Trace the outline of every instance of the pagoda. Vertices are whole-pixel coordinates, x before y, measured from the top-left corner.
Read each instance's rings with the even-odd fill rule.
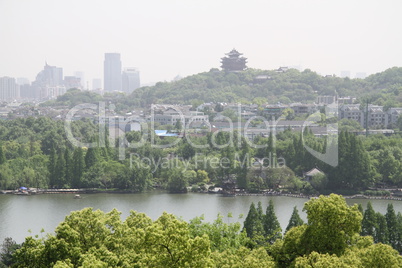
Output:
[[[242,53],[240,53],[235,49],[234,49],[228,53],[224,54],[228,56],[221,58],[221,64],[222,62],[221,68],[225,71],[231,72],[235,72],[242,71],[247,68],[246,64],[247,62],[247,58],[243,57],[241,57]]]

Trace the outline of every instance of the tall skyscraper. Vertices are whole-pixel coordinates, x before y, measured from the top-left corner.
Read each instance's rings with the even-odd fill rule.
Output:
[[[140,87],[140,79],[139,70],[136,68],[125,68],[122,74],[122,90],[127,93],[131,93],[136,89]]]
[[[104,90],[107,91],[121,91],[122,87],[122,66],[119,53],[105,53],[104,68]]]
[[[19,87],[16,82],[14,78],[8,77],[1,77],[0,80],[0,100],[3,101],[12,101],[18,98],[19,98]]]

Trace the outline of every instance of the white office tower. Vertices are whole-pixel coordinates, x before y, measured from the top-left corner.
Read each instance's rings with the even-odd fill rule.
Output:
[[[104,68],[104,90],[107,91],[121,91],[122,87],[122,66],[119,53],[105,53]]]
[[[19,87],[16,82],[14,78],[8,77],[0,77],[0,101],[14,101],[14,100],[19,98]]]
[[[136,68],[125,68],[122,75],[122,90],[127,93],[131,93],[136,89],[140,87],[140,77],[139,70]]]

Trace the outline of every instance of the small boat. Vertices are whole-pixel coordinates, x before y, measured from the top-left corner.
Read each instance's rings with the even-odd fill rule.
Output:
[[[81,199],[82,197],[78,194],[77,193],[74,197],[74,199]]]

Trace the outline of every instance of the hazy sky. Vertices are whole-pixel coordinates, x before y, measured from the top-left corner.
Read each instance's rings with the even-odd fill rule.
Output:
[[[328,1],[318,0],[268,0],[264,1],[250,0],[244,1],[192,0],[93,1],[83,0],[0,0],[0,76],[26,77],[32,81],[46,63],[64,68],[64,75],[72,75],[76,71],[84,71],[86,80],[91,82],[93,78],[103,78],[104,52],[121,52],[123,67],[136,67],[140,69],[142,83],[170,80],[177,75],[185,76],[205,71],[220,66],[220,58],[234,47],[248,57],[248,67],[266,69],[273,69],[283,66],[299,65],[303,68],[309,68],[322,74],[339,74],[343,70],[351,70],[352,76],[357,72],[375,73],[394,66],[402,66],[402,0],[355,1],[345,0]]]

